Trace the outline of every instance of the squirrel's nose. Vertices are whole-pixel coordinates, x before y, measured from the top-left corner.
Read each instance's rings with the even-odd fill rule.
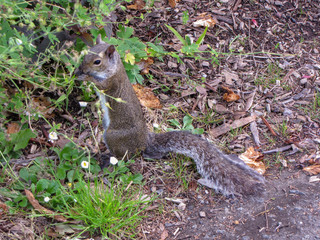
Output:
[[[82,81],[86,79],[86,75],[83,71],[81,66],[80,66],[74,71],[74,75],[76,76],[76,79]]]

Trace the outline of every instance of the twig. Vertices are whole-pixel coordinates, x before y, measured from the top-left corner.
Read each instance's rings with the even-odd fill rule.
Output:
[[[265,215],[266,223],[266,229],[268,230],[269,229],[268,218],[268,212],[266,211],[264,215]],[[266,204],[265,206],[265,211],[266,209]]]
[[[250,123],[250,129],[252,133],[254,141],[257,146],[260,146],[261,144],[259,137],[259,133],[257,127],[257,125],[255,121],[254,121]]]
[[[242,0],[237,0],[234,5],[232,9],[233,11],[237,11],[238,7],[240,4]]]
[[[251,116],[239,119],[234,121],[230,124],[226,123],[222,125],[211,130],[209,133],[214,138],[219,136],[232,130],[243,126],[251,122],[256,120],[256,116],[252,115],[254,116]]]
[[[211,86],[206,82],[204,82],[204,85],[209,89],[215,92],[217,91],[217,89]]]
[[[261,118],[270,131],[272,135],[277,136],[277,135],[270,125],[267,121],[262,115]]]
[[[166,75],[176,77],[188,78],[188,76],[184,74],[182,74],[171,72],[164,72],[163,75]]]
[[[287,145],[289,146],[286,146],[278,148],[272,149],[273,150],[264,151],[263,154],[268,154],[280,152],[286,151],[292,148],[292,145]]]
[[[54,145],[50,143],[45,141],[43,138],[38,139],[36,138],[30,138],[30,141],[36,143],[43,144],[49,147],[51,147]]]

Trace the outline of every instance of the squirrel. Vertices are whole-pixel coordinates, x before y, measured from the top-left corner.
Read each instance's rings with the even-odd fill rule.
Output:
[[[145,158],[160,159],[170,152],[181,154],[192,158],[196,164],[197,169],[203,178],[197,181],[200,183],[226,196],[238,196],[259,195],[263,192],[265,184],[264,177],[244,163],[242,160],[235,155],[227,155],[223,153],[213,144],[199,136],[186,131],[175,131],[163,133],[156,133],[148,132],[140,103],[129,80],[122,62],[118,53],[113,45],[110,45],[101,40],[100,34],[96,41],[96,45],[89,49],[89,53],[85,55],[83,61],[79,67],[75,72],[78,80],[81,80],[93,82],[100,91],[96,91],[101,101],[104,112],[103,126],[105,130],[104,135],[104,140],[111,154],[121,159],[126,153],[133,154],[141,150]]]

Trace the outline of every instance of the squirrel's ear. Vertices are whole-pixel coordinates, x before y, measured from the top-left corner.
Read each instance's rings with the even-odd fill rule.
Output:
[[[105,53],[108,58],[112,58],[115,51],[115,47],[112,45],[111,45],[106,49]]]
[[[100,44],[103,43],[103,42],[101,38],[101,34],[99,34],[96,39],[96,44]]]

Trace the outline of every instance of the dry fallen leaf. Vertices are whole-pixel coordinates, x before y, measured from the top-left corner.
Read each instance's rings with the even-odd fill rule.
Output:
[[[168,0],[168,2],[171,8],[175,8],[176,4],[177,1],[175,0]]]
[[[202,95],[207,95],[207,91],[204,87],[200,86],[197,86],[196,88],[197,92],[198,92]]]
[[[131,5],[127,6],[128,9],[139,10],[143,9],[145,6],[145,2],[142,0],[135,0],[133,5]]]
[[[190,191],[195,191],[196,190],[198,186],[197,181],[193,180],[189,182],[188,189]]]
[[[58,215],[54,212],[40,205],[38,201],[37,201],[33,195],[29,190],[25,189],[25,193],[27,198],[32,206],[38,211],[41,213],[49,215],[49,216],[54,218],[56,220],[60,222],[66,222],[67,220],[64,216],[60,215]]]
[[[54,117],[53,110],[54,112],[55,107],[49,107],[51,106],[51,102],[49,98],[41,96],[39,97],[33,97],[31,102],[30,105],[32,109],[32,110],[36,110],[40,112],[46,119]]]
[[[303,168],[303,170],[308,172],[309,173],[313,175],[319,174],[320,172],[320,165],[314,165],[310,166]]]
[[[2,211],[0,211],[0,217],[1,219],[1,215],[4,213],[7,213],[9,209],[7,205],[4,203],[0,201],[0,209],[2,209]]]
[[[153,64],[154,62],[153,58],[149,57],[145,60],[146,59],[142,59],[140,62],[136,63],[139,67],[140,71],[141,69],[140,73],[144,75],[149,73],[149,66]]]
[[[227,87],[222,86],[223,89],[227,91],[228,92],[223,95],[223,100],[227,101],[228,102],[236,101],[240,99],[240,96],[232,91],[232,90]]]
[[[154,108],[161,109],[162,107],[162,106],[159,100],[154,94],[151,89],[143,87],[142,85],[138,84],[134,84],[133,87],[136,94],[141,104],[142,105],[149,108]]]
[[[193,26],[196,27],[213,27],[217,22],[216,20],[212,18],[210,14],[206,13],[202,13],[197,17],[197,21],[193,22]]]
[[[240,155],[239,154],[239,158],[243,160],[247,165],[254,169],[261,174],[264,174],[266,170],[266,168],[263,162],[259,161],[264,157],[262,156],[264,155],[257,151],[255,151],[253,147],[249,147],[245,152]]]
[[[10,122],[7,126],[7,134],[11,134],[19,132],[20,128],[20,125],[18,123],[14,122]]]
[[[165,228],[164,230],[161,234],[160,240],[164,240],[167,239],[167,238],[169,235],[167,230]]]
[[[225,69],[223,71],[222,69],[222,74],[223,74],[225,78],[225,82],[227,85],[231,85],[231,86],[233,85],[233,81],[237,81],[239,80],[239,76],[236,73],[230,72]]]

